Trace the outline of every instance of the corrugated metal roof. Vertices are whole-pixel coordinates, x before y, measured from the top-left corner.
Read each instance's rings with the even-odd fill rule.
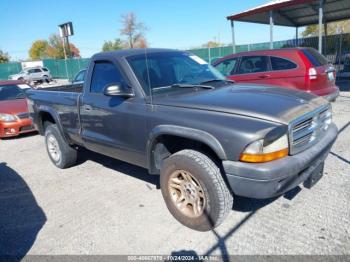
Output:
[[[291,26],[303,26],[318,23],[318,16],[319,0],[275,0],[262,5],[245,11],[240,13],[228,16],[227,19],[230,20],[265,24],[269,24],[269,11],[273,10],[274,18],[274,25]],[[324,21],[329,22],[346,19],[350,19],[350,0],[324,0]]]

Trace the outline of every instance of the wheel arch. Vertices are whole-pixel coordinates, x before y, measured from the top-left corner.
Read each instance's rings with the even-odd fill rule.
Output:
[[[67,143],[69,143],[69,139],[68,139],[63,131],[63,129],[59,120],[59,118],[57,114],[52,108],[46,107],[41,109],[40,109],[37,114],[38,116],[38,122],[37,120],[38,126],[38,130],[41,135],[44,135],[45,133],[45,122],[51,122],[52,124],[56,124],[63,137]]]
[[[205,147],[199,149],[205,149],[209,155],[219,160],[227,159],[225,151],[219,141],[212,135],[207,132],[200,130],[180,126],[168,125],[161,125],[156,127],[151,131],[149,139],[147,143],[147,164],[150,174],[159,174],[161,162],[171,154],[183,149],[198,149],[198,147]],[[171,141],[167,140],[171,137]]]

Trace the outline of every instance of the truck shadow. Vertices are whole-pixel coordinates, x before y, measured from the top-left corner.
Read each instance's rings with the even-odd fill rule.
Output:
[[[0,162],[0,261],[2,256],[11,256],[11,261],[15,261],[19,260],[26,255],[34,243],[38,233],[46,222],[46,217],[43,211],[36,201],[30,189],[26,183],[16,171],[9,167],[6,163]]]
[[[107,168],[111,169],[124,174],[144,181],[151,184],[155,185],[157,189],[160,189],[160,183],[158,175],[150,175],[146,169],[106,156],[84,149],[79,150],[77,166],[78,165],[82,164],[89,160],[100,164]],[[239,212],[248,212],[255,211],[271,203],[278,198],[264,199],[253,199],[235,196],[236,202],[235,200],[232,209]]]
[[[199,255],[196,251],[192,250],[185,250],[173,251],[170,255],[175,257],[180,256],[191,256],[191,260],[190,258],[189,261],[210,261],[214,260],[209,256],[215,255],[215,261],[220,255],[219,261],[230,261],[229,250],[226,244],[227,239],[228,239],[239,229],[244,225],[256,214],[257,210],[250,212],[246,215],[237,223],[225,234],[221,236],[215,229],[212,229],[211,232],[216,238],[216,242],[210,247],[207,250],[204,254]],[[217,250],[219,250],[219,253],[213,253]]]
[[[221,235],[214,229],[210,232],[216,236],[216,242],[202,255],[198,255],[196,251],[192,250],[180,250],[171,252],[170,256],[188,256],[192,257],[197,261],[208,261],[208,257],[215,253],[217,249],[223,261],[229,261],[229,251],[226,242],[236,231],[247,223],[258,211],[260,209],[270,204],[279,198],[279,197],[268,199],[253,199],[236,196],[232,209],[236,212],[246,213],[240,221],[228,230],[227,234]],[[94,161],[106,167],[125,174],[126,175],[145,181],[145,182],[154,184],[159,190],[159,176],[149,175],[147,170],[106,156],[83,149],[79,155],[78,164],[82,164],[88,160]],[[286,193],[284,197],[291,199],[300,191],[296,188]],[[187,261],[193,261],[192,259]],[[209,215],[208,218],[210,220]]]
[[[160,189],[159,176],[155,175],[150,175],[146,169],[124,162],[113,158],[84,149],[79,150],[77,165],[82,164],[88,160],[101,164],[105,167],[135,178],[139,179],[151,184],[155,185],[157,189]]]

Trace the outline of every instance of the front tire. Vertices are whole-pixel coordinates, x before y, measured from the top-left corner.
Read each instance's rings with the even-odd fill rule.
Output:
[[[72,166],[76,163],[77,157],[77,150],[71,147],[65,140],[62,136],[56,124],[48,124],[45,129],[45,140],[47,152],[53,164],[59,168],[64,169]]]
[[[233,197],[225,182],[217,165],[207,156],[197,151],[191,150],[183,150],[174,154],[164,161],[161,171],[160,181],[162,194],[170,213],[181,223],[186,226],[195,230],[202,231],[208,231],[220,225],[232,208],[233,202]]]

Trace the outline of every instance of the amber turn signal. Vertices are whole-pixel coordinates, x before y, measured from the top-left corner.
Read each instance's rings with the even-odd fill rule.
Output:
[[[281,150],[269,153],[261,154],[252,154],[242,153],[240,157],[240,161],[254,163],[258,163],[267,162],[282,158],[288,155],[289,151],[288,148],[286,148]]]

